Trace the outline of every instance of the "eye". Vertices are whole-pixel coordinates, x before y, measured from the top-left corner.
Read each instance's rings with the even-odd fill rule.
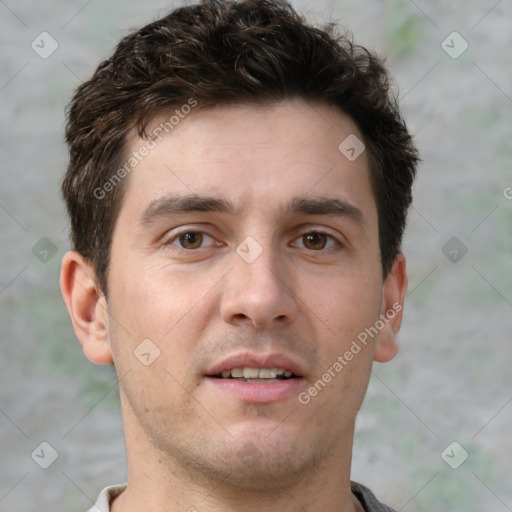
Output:
[[[184,249],[191,250],[201,248],[201,247],[213,245],[214,239],[210,236],[202,232],[194,231],[186,231],[188,232],[183,232],[177,235],[170,241],[170,245],[176,245]]]
[[[300,247],[315,251],[332,248],[339,244],[336,239],[330,235],[322,232],[309,232],[304,234],[296,240],[296,244],[298,243]]]

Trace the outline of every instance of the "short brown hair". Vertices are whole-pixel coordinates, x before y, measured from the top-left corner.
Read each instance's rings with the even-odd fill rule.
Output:
[[[401,244],[418,159],[418,155],[389,86],[388,75],[381,61],[363,47],[353,44],[349,37],[337,34],[334,24],[321,29],[308,25],[287,2],[280,0],[203,0],[198,4],[181,8],[127,36],[121,40],[111,58],[101,63],[92,77],[78,88],[68,108],[66,139],[70,153],[69,166],[61,186],[71,221],[72,246],[93,264],[102,290],[107,294],[107,278],[112,234],[123,196],[123,181],[98,200],[98,190],[115,177],[125,158],[127,134],[136,128],[140,137],[146,137],[145,127],[156,115],[189,102],[192,97],[199,108],[232,103],[268,103],[294,97],[336,106],[352,118],[361,131],[370,159],[371,180],[379,215],[379,238],[383,275],[387,275]]]

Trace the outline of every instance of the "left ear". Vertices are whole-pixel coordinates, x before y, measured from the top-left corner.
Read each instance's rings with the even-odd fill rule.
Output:
[[[381,309],[381,319],[385,326],[380,331],[376,343],[374,356],[374,360],[378,362],[388,362],[397,354],[398,348],[397,335],[401,326],[404,302],[408,282],[406,271],[406,262],[405,257],[402,253],[398,253],[394,261],[391,269],[386,278],[383,289],[383,297]]]

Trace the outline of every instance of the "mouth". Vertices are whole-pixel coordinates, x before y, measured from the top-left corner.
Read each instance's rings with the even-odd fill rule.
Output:
[[[306,380],[303,367],[296,361],[285,354],[273,353],[261,354],[245,352],[228,357],[209,369],[205,374],[207,384],[222,394],[223,400],[232,398],[247,403],[269,403],[292,398],[306,386]]]
[[[279,382],[291,379],[298,378],[292,371],[288,369],[275,367],[269,368],[238,367],[236,368],[228,369],[224,370],[217,374],[208,376],[213,378],[234,380],[240,382],[255,383],[255,384]]]

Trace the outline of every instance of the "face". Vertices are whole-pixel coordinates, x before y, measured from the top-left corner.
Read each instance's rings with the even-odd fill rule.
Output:
[[[265,481],[280,482],[349,454],[355,417],[364,396],[373,360],[390,360],[396,349],[393,335],[399,325],[399,307],[394,307],[394,318],[363,344],[361,333],[377,324],[381,314],[403,299],[405,281],[403,264],[397,266],[383,283],[379,247],[377,210],[370,183],[366,152],[351,162],[337,147],[350,134],[363,138],[350,118],[332,107],[295,100],[267,106],[228,106],[194,111],[153,148],[130,174],[113,235],[108,300],[109,321],[108,342],[120,381],[120,390],[127,435],[134,442],[146,443],[174,468],[191,468],[249,487]],[[143,143],[133,138],[129,153]]]

